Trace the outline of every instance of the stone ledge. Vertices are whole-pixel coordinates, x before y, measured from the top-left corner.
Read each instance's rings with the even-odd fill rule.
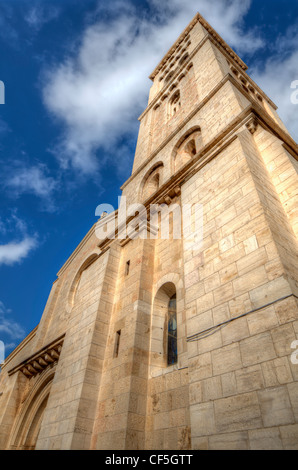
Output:
[[[58,361],[61,352],[65,334],[64,334],[34,354],[18,365],[12,369],[8,371],[8,375],[10,376],[16,372],[20,371],[28,378],[35,376],[40,373],[50,365]]]

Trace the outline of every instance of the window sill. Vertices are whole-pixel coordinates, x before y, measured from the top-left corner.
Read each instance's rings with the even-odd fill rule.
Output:
[[[188,368],[188,366],[182,367],[177,364],[176,364],[162,368],[157,369],[157,368],[151,371],[151,378],[155,378],[164,375],[166,375],[175,371],[186,369]]]

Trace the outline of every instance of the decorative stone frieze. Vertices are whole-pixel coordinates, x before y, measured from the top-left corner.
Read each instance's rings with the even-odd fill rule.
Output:
[[[44,348],[24,361],[20,364],[9,371],[8,374],[11,375],[15,373],[20,370],[27,378],[33,377],[42,372],[50,365],[58,362],[62,348],[64,335]]]

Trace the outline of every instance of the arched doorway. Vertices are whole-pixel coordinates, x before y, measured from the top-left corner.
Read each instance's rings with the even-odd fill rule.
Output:
[[[34,450],[36,445],[39,433],[42,420],[47,403],[49,395],[47,395],[42,402],[39,407],[34,417],[28,432],[24,443],[21,448],[24,450]]]
[[[34,450],[36,446],[44,414],[47,404],[53,379],[54,375],[53,369],[51,368],[43,373],[33,387],[22,407],[22,409],[14,430],[12,436],[10,448],[12,449],[25,450]]]

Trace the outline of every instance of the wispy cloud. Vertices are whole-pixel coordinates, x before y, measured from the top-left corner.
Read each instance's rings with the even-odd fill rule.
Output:
[[[9,131],[10,130],[8,125],[0,116],[0,135],[5,133]]]
[[[16,234],[25,234],[27,231],[27,225],[24,220],[21,219],[17,214],[17,210],[16,209],[12,210],[9,216],[5,218],[4,217],[0,217],[0,236],[4,236],[8,235],[12,233]]]
[[[57,18],[60,14],[60,10],[58,7],[51,5],[45,5],[38,2],[32,5],[31,3],[29,10],[25,13],[25,20],[28,24],[33,30],[38,31],[47,23]]]
[[[0,244],[0,265],[13,265],[19,263],[25,259],[30,253],[34,249],[38,246],[38,239],[36,234],[32,235],[29,235],[27,225],[24,221],[17,216],[17,212],[13,211],[11,215],[5,219],[0,217],[0,233],[2,240],[6,238],[6,242]]]
[[[14,195],[19,196],[20,194],[29,193],[44,198],[48,198],[57,187],[57,183],[54,178],[47,175],[47,170],[45,165],[40,163],[35,166],[29,167],[24,167],[18,168],[14,170],[12,175],[8,178],[5,185],[14,190]]]
[[[59,6],[53,5],[48,2],[44,2],[39,0],[21,1],[12,1],[0,0],[0,37],[8,46],[18,50],[24,49],[24,46],[28,45],[32,45],[32,40],[36,39],[38,34],[46,24],[58,18],[64,5]],[[18,20],[21,18],[23,19],[22,23]]]
[[[13,319],[12,315],[12,311],[6,307],[2,301],[0,301],[0,340],[4,341],[6,353],[7,353],[16,346],[17,342],[25,337],[25,331],[23,327],[17,322]]]
[[[241,23],[251,4],[251,0],[202,0],[198,1],[188,0],[182,2],[177,0],[163,1],[152,0],[150,15],[140,17],[138,10],[127,1],[118,1],[108,5],[99,4],[95,22],[85,30],[76,56],[70,55],[63,63],[47,70],[43,92],[44,103],[48,109],[64,126],[64,132],[55,149],[56,155],[64,169],[71,167],[85,174],[94,174],[107,157],[111,163],[114,159],[113,148],[118,147],[123,138],[137,132],[137,118],[146,105],[150,83],[147,78],[156,65],[198,10],[211,22],[231,45],[239,49],[252,51],[262,46],[262,41],[254,31],[243,32]],[[112,10],[117,12],[117,16],[110,14]]]
[[[20,262],[27,257],[30,252],[37,246],[37,240],[34,238],[26,236],[23,240],[19,241],[11,242],[4,245],[0,245],[0,264],[12,265]]]
[[[298,79],[298,53],[297,49],[298,39],[298,22],[290,27],[284,36],[278,36],[273,46],[273,52],[267,61],[256,65],[252,70],[252,76],[265,92],[271,97],[278,107],[278,113],[286,125],[293,137],[298,141],[298,105],[291,102],[291,96],[293,92],[291,88],[291,83]]]
[[[1,39],[11,46],[15,47],[18,43],[19,39],[19,35],[17,30],[14,24],[14,14],[12,5],[3,2],[1,3],[0,20],[0,35]]]
[[[49,172],[45,164],[40,163],[30,166],[26,166],[21,162],[15,161],[13,167],[8,168],[3,176],[2,181],[3,186],[11,197],[16,198],[24,194],[31,194],[43,199],[43,209],[50,212],[55,210],[52,197],[54,193],[58,188],[59,184],[58,180],[49,175]]]
[[[181,24],[187,25],[194,15],[199,12],[224,39],[232,47],[236,48],[238,53],[243,53],[247,54],[252,53],[264,46],[264,41],[261,36],[261,31],[256,28],[245,30],[243,26],[243,21],[251,6],[252,0],[189,0],[182,2],[179,0],[151,0],[151,4],[155,6],[159,18],[163,20],[169,28],[174,28],[175,39],[181,32]],[[170,21],[167,20],[170,14]]]

